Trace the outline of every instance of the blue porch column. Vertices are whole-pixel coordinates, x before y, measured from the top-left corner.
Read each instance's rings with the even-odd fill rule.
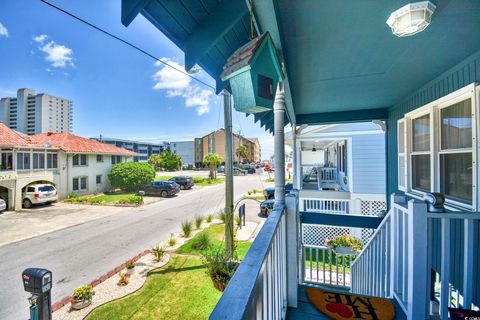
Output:
[[[280,81],[277,87],[273,110],[274,114],[274,152],[275,182],[275,206],[281,205],[285,204],[285,154],[284,131],[285,104],[285,100],[283,88],[283,83]]]

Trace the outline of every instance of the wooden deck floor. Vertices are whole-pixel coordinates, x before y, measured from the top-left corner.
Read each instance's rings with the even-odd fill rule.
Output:
[[[298,308],[288,308],[287,313],[287,319],[292,320],[321,320],[330,319],[312,305],[309,300],[306,294],[306,286],[300,285],[298,288]],[[396,311],[396,320],[406,320],[406,317],[399,305],[396,302],[394,298],[392,301]],[[327,290],[336,291],[329,288],[324,288]]]

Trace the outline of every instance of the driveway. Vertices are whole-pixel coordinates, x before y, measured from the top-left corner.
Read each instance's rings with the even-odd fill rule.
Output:
[[[34,266],[46,268],[53,272],[53,281],[52,300],[54,302],[71,293],[74,288],[89,282],[142,251],[168,239],[171,233],[180,231],[181,222],[198,214],[204,215],[217,212],[224,206],[224,184],[181,193],[178,197],[137,208],[124,208],[115,213],[87,222],[26,240],[0,246],[0,274],[2,274],[2,290],[0,290],[0,319],[28,319],[27,293],[23,291],[20,273],[26,268]],[[235,199],[239,198],[252,188],[261,189],[264,185],[261,175],[250,175],[242,177],[235,177]],[[80,219],[81,212],[68,214],[73,219]]]

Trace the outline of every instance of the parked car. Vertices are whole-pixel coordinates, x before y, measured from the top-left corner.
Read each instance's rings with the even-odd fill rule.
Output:
[[[48,184],[33,184],[26,186],[23,193],[22,202],[24,208],[30,208],[34,205],[39,204],[50,204],[54,202],[58,201],[58,194],[56,189],[54,185]]]
[[[274,199],[275,189],[274,187],[268,187],[264,189],[263,193],[266,200]],[[293,188],[293,183],[286,183],[285,186],[285,193],[288,194]]]
[[[138,191],[143,191],[145,195],[166,197],[171,196],[179,192],[180,190],[180,186],[176,183],[173,181],[164,180],[160,181],[155,181],[144,186],[140,187]]]
[[[268,217],[269,215],[269,214],[273,208],[275,200],[273,199],[268,199],[270,200],[266,200],[260,203],[260,208],[261,214]]]
[[[225,173],[225,167],[226,166],[222,165],[218,167],[217,170],[218,173]]]
[[[241,169],[243,168],[235,167],[233,169],[233,174],[236,175],[247,175],[247,170]]]
[[[256,169],[253,167],[250,167],[246,168],[247,173],[250,174],[254,174],[256,173]]]
[[[194,181],[193,181],[192,177],[186,176],[176,176],[178,177],[173,177],[168,180],[171,181],[172,181],[178,184],[179,185],[181,190],[191,189],[194,185]]]
[[[7,209],[7,205],[5,201],[4,200],[0,198],[0,212],[2,212],[6,210]]]

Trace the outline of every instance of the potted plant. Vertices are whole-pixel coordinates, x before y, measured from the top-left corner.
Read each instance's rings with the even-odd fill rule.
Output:
[[[75,289],[72,295],[72,300],[71,305],[72,309],[77,310],[83,309],[91,304],[94,293],[92,286],[88,285],[84,285]]]
[[[215,250],[206,251],[203,256],[204,262],[207,268],[207,272],[212,280],[215,288],[222,292],[224,291],[230,280],[237,269],[239,265],[238,259],[232,260],[228,258],[224,248],[221,247]]]
[[[117,274],[119,275],[119,279],[117,283],[117,285],[121,286],[125,286],[128,285],[129,281],[129,279],[126,273],[119,272],[121,273]]]
[[[133,274],[135,270],[135,263],[133,259],[129,260],[128,260],[125,265],[126,271],[126,275],[129,276]]]
[[[328,239],[325,244],[330,248],[337,254],[355,255],[359,253],[363,248],[363,244],[361,240],[351,235],[340,235],[332,239]]]

